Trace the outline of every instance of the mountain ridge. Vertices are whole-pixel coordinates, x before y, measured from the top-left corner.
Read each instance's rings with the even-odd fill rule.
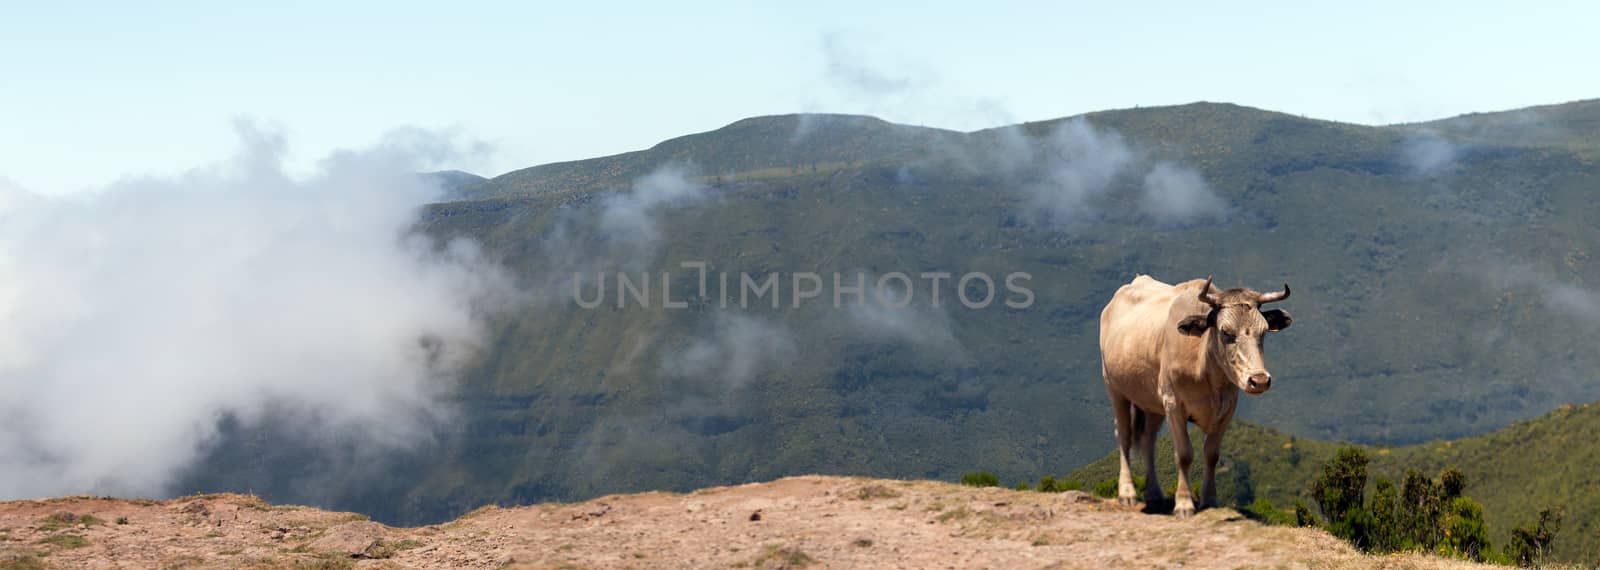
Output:
[[[901,151],[912,140],[955,133],[947,130],[897,124],[866,115],[825,114],[789,114],[752,117],[738,120],[713,130],[667,139],[645,149],[592,158],[543,164],[507,172],[469,188],[468,196],[499,197],[556,192],[590,191],[622,186],[664,164],[679,161],[705,169],[706,175],[827,163],[851,163],[882,158],[882,153],[854,154],[871,145],[889,145],[886,154]],[[806,139],[814,135],[846,148],[832,150],[806,148]],[[770,141],[759,149],[738,148],[738,142],[754,138]],[[761,151],[776,158],[768,160],[734,157],[730,159],[726,155],[744,155]],[[797,159],[783,160],[791,152],[806,153]],[[578,173],[583,169],[600,171],[590,177]],[[729,137],[736,141],[728,143],[721,142]]]
[[[463,199],[486,199],[539,192],[530,189],[544,175],[567,169],[579,169],[616,161],[650,157],[652,153],[672,155],[674,150],[695,140],[745,128],[802,130],[798,123],[809,120],[869,124],[881,128],[926,131],[947,136],[982,136],[1012,129],[1034,132],[1043,131],[1072,120],[1104,120],[1118,123],[1124,115],[1157,112],[1172,112],[1194,114],[1228,114],[1236,117],[1303,122],[1336,129],[1387,130],[1400,134],[1419,131],[1458,134],[1467,139],[1477,138],[1461,133],[1470,129],[1467,125],[1479,122],[1517,122],[1514,117],[1545,113],[1560,115],[1600,115],[1600,99],[1581,99],[1564,103],[1537,105],[1491,112],[1471,112],[1443,118],[1412,122],[1373,125],[1318,118],[1227,102],[1200,101],[1170,105],[1132,107],[1094,111],[1066,116],[963,131],[891,122],[871,115],[833,113],[800,113],[761,115],[743,118],[711,130],[665,139],[647,148],[602,156],[539,164],[513,170],[478,181]],[[486,183],[508,177],[498,184],[513,186],[517,191],[489,190]],[[1589,134],[1600,133],[1600,121],[1589,126]],[[610,182],[615,186],[621,186],[627,180],[619,178]],[[771,166],[793,166],[789,164],[775,164]]]

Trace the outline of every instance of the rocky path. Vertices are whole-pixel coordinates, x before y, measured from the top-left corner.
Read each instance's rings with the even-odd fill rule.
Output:
[[[1470,564],[1424,556],[1366,556],[1318,530],[1263,526],[1227,509],[1210,509],[1187,521],[1143,513],[1077,492],[1050,494],[964,487],[941,482],[808,476],[683,494],[649,493],[605,497],[582,503],[482,509],[446,524],[398,529],[367,521],[359,515],[268,504],[244,495],[207,495],[156,502],[97,498],[71,498],[0,503],[0,569],[19,568],[1060,568],[1153,567],[1230,568],[1454,568]]]

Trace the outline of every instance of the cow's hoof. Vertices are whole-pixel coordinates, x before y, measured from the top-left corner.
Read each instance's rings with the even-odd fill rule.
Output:
[[[1120,496],[1118,500],[1119,504],[1126,506],[1135,506],[1138,502],[1137,498],[1132,496]]]
[[[1173,512],[1174,516],[1180,519],[1186,519],[1194,515],[1195,510],[1193,504],[1190,502],[1185,502],[1175,505]]]

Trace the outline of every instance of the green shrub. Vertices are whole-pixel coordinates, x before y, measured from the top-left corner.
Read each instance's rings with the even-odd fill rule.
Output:
[[[1377,477],[1370,502],[1364,498],[1368,459],[1360,448],[1345,447],[1324,465],[1321,476],[1313,482],[1310,491],[1326,520],[1325,527],[1330,533],[1367,552],[1387,552],[1415,550],[1465,558],[1478,562],[1507,560],[1505,555],[1495,552],[1490,544],[1482,505],[1463,494],[1468,484],[1461,470],[1451,468],[1441,471],[1437,479],[1430,478],[1415,469],[1407,469],[1400,490],[1388,478]],[[1315,525],[1318,520],[1302,502],[1296,501],[1295,522],[1303,526]],[[1538,529],[1526,532],[1529,537],[1539,534]],[[1519,552],[1534,550],[1525,546]]]
[[[1345,447],[1338,450],[1334,458],[1324,465],[1321,477],[1314,481],[1312,488],[1313,497],[1328,522],[1327,529],[1332,535],[1346,540],[1362,550],[1370,551],[1374,549],[1378,533],[1376,517],[1364,507],[1364,493],[1367,480],[1367,467],[1369,460],[1364,450],[1357,447]]]
[[[1062,491],[1064,489],[1059,489],[1056,479],[1051,476],[1043,476],[1040,480],[1036,489],[1041,492],[1054,493]]]
[[[1000,483],[998,477],[992,473],[985,471],[978,471],[965,474],[961,479],[961,484],[974,487],[999,487]]]
[[[1442,471],[1439,477],[1439,484],[1444,500],[1450,501],[1463,496],[1466,486],[1466,481],[1463,473],[1458,469],[1452,467]]]
[[[1082,480],[1072,479],[1056,479],[1056,477],[1046,476],[1038,478],[1038,492],[1043,493],[1053,493],[1082,492],[1083,488],[1083,484]],[[1115,491],[1115,486],[1111,488]]]
[[[1256,502],[1255,490],[1249,462],[1242,460],[1233,460],[1231,468],[1233,487],[1233,505],[1240,507],[1246,507],[1252,505]]]
[[[1119,483],[1117,479],[1113,478],[1102,481],[1096,484],[1093,491],[1094,495],[1105,498],[1116,498],[1118,495],[1118,489]]]
[[[1484,554],[1490,550],[1490,546],[1483,518],[1483,508],[1479,503],[1467,497],[1457,496],[1451,502],[1450,515],[1448,519],[1445,546],[1450,554],[1456,555],[1480,562],[1484,560]]]
[[[1398,502],[1398,493],[1392,481],[1384,477],[1377,477],[1369,509],[1373,519],[1374,531],[1372,549],[1381,552],[1391,552],[1401,549],[1403,540],[1401,527],[1398,523],[1396,507]]]
[[[1532,527],[1516,527],[1512,532],[1507,554],[1518,565],[1528,567],[1540,565],[1550,554],[1552,544],[1556,537],[1561,525],[1563,513],[1560,509],[1544,509],[1540,511],[1537,523]]]
[[[1443,528],[1441,524],[1444,511],[1443,493],[1440,485],[1415,469],[1407,469],[1404,478],[1400,495],[1401,500],[1396,516],[1401,538],[1401,548],[1417,548],[1427,551],[1433,550],[1441,540]]]
[[[1035,489],[1028,483],[1024,481],[1019,481],[1013,486],[1014,490],[1021,491],[1031,491]]]
[[[1115,478],[1111,478],[1096,484],[1092,494],[1105,498],[1118,498],[1119,479]],[[1134,476],[1134,483],[1135,489],[1142,491],[1145,485],[1145,478],[1141,476]]]
[[[1338,520],[1330,522],[1327,528],[1330,533],[1349,542],[1362,551],[1371,552],[1375,550],[1376,536],[1378,532],[1375,519],[1371,513],[1364,508],[1358,507],[1349,510]]]
[[[1249,505],[1241,510],[1249,517],[1269,525],[1286,526],[1293,526],[1297,522],[1294,513],[1277,509],[1267,498],[1258,498]]]
[[[1305,527],[1310,527],[1317,526],[1317,521],[1314,514],[1310,510],[1303,500],[1297,499],[1294,506],[1294,517],[1296,526]]]
[[[1363,449],[1351,446],[1339,449],[1334,458],[1324,465],[1321,477],[1314,481],[1312,490],[1314,498],[1327,521],[1334,522],[1344,519],[1353,512],[1362,508],[1364,491],[1367,478],[1366,469],[1369,461]]]

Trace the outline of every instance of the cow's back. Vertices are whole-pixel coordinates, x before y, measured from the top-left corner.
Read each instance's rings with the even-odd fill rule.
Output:
[[[1128,396],[1145,408],[1155,396],[1155,386],[1160,368],[1160,352],[1172,303],[1180,288],[1161,282],[1146,275],[1140,275],[1128,284],[1119,288],[1102,312],[1100,324],[1100,344],[1105,380],[1109,387]]]

